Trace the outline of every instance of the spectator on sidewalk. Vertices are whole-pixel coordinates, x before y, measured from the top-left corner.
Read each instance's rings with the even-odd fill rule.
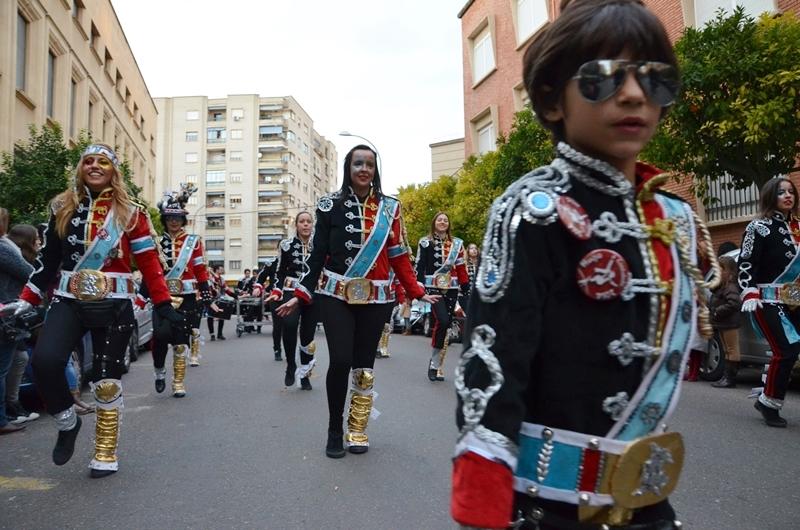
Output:
[[[34,268],[23,258],[19,249],[6,235],[8,227],[9,217],[6,209],[0,207],[0,302],[6,302],[15,300]],[[8,422],[5,408],[6,378],[16,347],[16,342],[0,335],[0,397],[4,398],[0,400],[0,435],[12,433],[24,429],[25,425],[15,425]]]
[[[735,388],[740,358],[738,329],[741,325],[741,303],[737,279],[738,270],[736,262],[732,257],[723,256],[718,259],[722,270],[722,280],[720,286],[713,292],[709,306],[712,325],[719,338],[721,347],[725,355],[725,372],[719,381],[712,383],[713,388]]]

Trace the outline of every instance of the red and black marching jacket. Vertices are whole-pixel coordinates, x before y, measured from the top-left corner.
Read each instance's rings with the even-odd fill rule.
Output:
[[[338,275],[344,275],[366,241],[373,229],[381,198],[372,191],[363,201],[351,189],[344,196],[338,192],[322,197],[318,202],[316,213],[316,221],[311,255],[307,260],[308,272],[295,290],[295,296],[307,303],[311,303],[311,295],[315,290],[321,273],[324,268]],[[426,295],[423,287],[417,283],[415,274],[410,262],[408,251],[403,240],[400,209],[399,204],[391,222],[390,232],[366,278],[372,280],[388,281],[392,269],[410,297],[416,299]],[[396,199],[386,196],[385,201],[398,201]]]
[[[489,350],[497,361],[504,381],[475,418],[467,420],[463,398],[458,398],[457,423],[462,432],[455,454],[452,482],[451,514],[463,526],[506,529],[514,518],[513,507],[526,499],[524,494],[515,493],[515,469],[523,424],[538,425],[600,437],[608,434],[643,381],[649,360],[644,353],[622,362],[612,345],[624,341],[645,345],[665,327],[670,310],[671,285],[681,266],[675,251],[675,227],[655,196],[660,194],[677,199],[658,189],[657,168],[636,164],[637,186],[614,181],[595,168],[604,164],[582,165],[583,159],[560,158],[561,165],[545,166],[521,178],[496,200],[490,213],[491,249],[484,248],[465,335],[471,338],[465,349],[473,349],[471,332],[480,326],[493,332]],[[463,377],[457,383],[469,388],[486,388],[493,380],[492,369],[475,357],[464,365]],[[577,521],[577,505],[536,498],[544,511]],[[672,512],[667,500],[639,509],[643,521],[664,519]],[[681,307],[683,316],[692,308]]]
[[[432,276],[446,264],[454,245],[458,247],[455,261],[447,272],[455,276],[456,282],[461,289],[463,295],[469,295],[470,280],[465,263],[465,251],[462,239],[450,237],[441,238],[435,235],[433,237],[425,236],[419,240],[416,265],[418,281],[429,287],[426,277]]]
[[[79,203],[69,222],[65,236],[60,238],[56,230],[56,213],[57,205],[53,205],[46,229],[38,267],[32,274],[20,297],[34,305],[38,305],[55,281],[60,271],[72,272],[94,240],[102,230],[112,206],[113,189],[108,188],[98,193],[87,193]],[[105,273],[131,274],[131,259],[134,259],[150,292],[154,305],[171,301],[156,247],[152,237],[152,226],[145,206],[133,204],[134,212],[128,229],[123,232],[117,244],[112,250],[100,270]]]
[[[210,302],[212,298],[208,282],[209,276],[205,262],[202,241],[197,238],[189,261],[182,274],[181,279],[189,281],[196,280],[201,296],[205,302]],[[166,261],[167,268],[166,272],[172,269],[175,265],[182,249],[189,235],[185,230],[182,230],[173,238],[166,230],[162,235],[160,242],[161,249]]]

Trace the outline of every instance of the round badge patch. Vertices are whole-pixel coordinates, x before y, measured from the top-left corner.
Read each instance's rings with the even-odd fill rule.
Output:
[[[580,240],[588,240],[592,234],[592,225],[588,215],[581,205],[569,196],[561,195],[556,202],[556,207],[559,218],[564,225],[571,234]]]
[[[620,254],[610,249],[596,249],[586,254],[578,264],[577,276],[578,286],[586,296],[595,300],[609,300],[617,298],[621,295],[631,278],[631,274],[628,264]]]
[[[542,218],[550,216],[553,212],[555,208],[554,199],[548,194],[541,191],[533,191],[528,197],[528,205],[531,213],[536,217]]]
[[[100,239],[107,240],[111,237],[110,236],[108,232],[105,228],[101,228],[98,232],[98,234],[97,234]]]

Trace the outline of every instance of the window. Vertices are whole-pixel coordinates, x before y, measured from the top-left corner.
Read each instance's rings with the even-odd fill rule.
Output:
[[[226,137],[226,128],[207,128],[207,139],[208,143],[221,143],[225,141]]]
[[[47,83],[46,106],[46,115],[52,118],[54,115],[54,86],[55,64],[56,58],[52,50],[48,50],[47,71]]]
[[[478,151],[481,155],[496,149],[496,137],[493,124],[494,123],[490,122],[479,129],[478,130]]]
[[[70,123],[69,129],[70,131],[70,135],[74,137],[76,134],[76,127],[75,118],[77,102],[77,81],[73,78],[71,78],[70,91],[70,117],[69,115]]]
[[[295,142],[296,140],[296,136],[294,132],[292,131],[287,131],[287,139],[292,142]]]
[[[478,82],[486,76],[495,68],[492,36],[488,26],[474,39],[473,56],[473,84]]]
[[[242,196],[240,195],[231,195],[230,198],[230,204],[232,208],[234,208],[242,204]]]
[[[224,237],[219,238],[206,238],[206,249],[211,251],[218,250],[224,250]]]
[[[198,203],[197,196],[192,196],[188,198],[187,204],[192,205],[197,205]]]
[[[229,241],[229,246],[232,247],[241,247],[242,245],[242,239],[240,238],[231,238]]]
[[[232,116],[232,118],[236,121],[238,121],[244,118],[244,109],[240,108],[235,108],[231,110]]]
[[[188,163],[197,163],[198,161],[198,153],[196,152],[187,152],[185,155],[185,162]]]
[[[241,183],[242,181],[242,177],[243,177],[242,173],[231,173],[230,176],[230,182],[233,183]]]
[[[17,24],[17,38],[16,69],[16,88],[23,91],[26,89],[27,75],[27,62],[26,64],[27,55],[28,33],[29,25],[28,21],[23,17],[21,13],[18,13]]]
[[[259,140],[277,140],[283,137],[283,126],[259,126]]]
[[[241,227],[242,223],[242,218],[239,216],[233,216],[229,217],[229,226],[232,227]]]
[[[198,131],[186,131],[185,136],[185,141],[188,142],[194,142],[198,141],[198,137],[199,137]]]
[[[241,270],[241,264],[242,264],[241,260],[230,260],[229,263],[229,270]]]
[[[225,181],[226,172],[223,170],[210,170],[206,172],[206,186],[220,186],[224,185]]]
[[[199,111],[195,110],[190,110],[186,112],[186,119],[187,121],[191,121],[198,120],[199,118]]]
[[[230,132],[230,138],[233,139],[242,139],[243,137],[243,130],[241,129],[232,129]]]
[[[516,0],[517,14],[517,42],[521,43],[525,41],[548,20],[548,12],[545,0]]]
[[[207,216],[206,221],[206,229],[224,229],[224,216]]]
[[[91,22],[90,33],[90,48],[97,54],[97,47],[99,40],[100,35],[98,30],[94,22]]]
[[[83,11],[85,7],[82,0],[73,0],[72,6],[71,13],[73,17],[79,20],[81,19]]]
[[[243,157],[243,152],[241,151],[231,151],[230,154],[230,160],[233,161],[241,161]]]
[[[94,102],[90,99],[88,103],[87,131],[91,132],[92,130],[92,126],[94,122]]]

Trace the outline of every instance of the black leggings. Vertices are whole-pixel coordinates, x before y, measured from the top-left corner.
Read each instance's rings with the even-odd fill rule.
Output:
[[[124,354],[129,342],[135,322],[135,318],[130,300],[105,300],[98,302],[83,302],[71,299],[56,297],[51,303],[33,353],[32,364],[35,381],[49,414],[55,414],[71,407],[74,402],[64,374],[67,363],[73,350],[87,331],[91,333],[93,361],[92,370],[92,382],[107,378],[121,379],[124,368]]]
[[[440,349],[444,347],[444,341],[446,334],[450,327],[455,309],[458,293],[458,289],[449,289],[443,293],[439,301],[432,305],[431,311],[434,321],[434,327],[432,337],[432,347]]]
[[[306,346],[313,341],[318,320],[318,308],[316,302],[310,305],[306,304],[302,304],[300,309],[283,318],[282,327],[282,335],[287,364],[287,373],[294,373],[297,367],[295,353],[297,349],[298,327],[300,335],[300,346]],[[300,356],[301,365],[306,365],[313,359],[313,355],[307,354],[301,351]],[[293,291],[288,291],[284,295],[283,301],[286,302],[294,297]]]
[[[347,393],[350,370],[354,368],[372,368],[375,361],[375,352],[385,324],[391,314],[392,304],[377,304],[351,305],[341,300],[323,295],[315,295],[313,304],[319,304],[321,317],[325,330],[330,359],[330,363],[326,379],[326,384],[329,412],[329,430],[336,432],[343,432],[343,414]]]
[[[791,310],[787,307],[782,305],[765,304],[754,313],[754,320],[769,344],[772,352],[767,373],[767,377],[764,389],[764,393],[767,397],[782,401],[785,397],[791,376],[792,369],[800,352],[800,342],[790,343],[784,331],[780,313],[783,312],[793,327],[800,333],[800,309]]]
[[[207,317],[207,323],[210,335],[213,336],[214,334],[214,328],[213,324],[215,319],[214,317]],[[217,327],[218,329],[217,336],[222,336],[222,332],[224,324],[224,319],[216,319],[218,323]]]
[[[277,352],[281,352],[281,344],[283,324],[283,318],[276,313],[277,308],[283,303],[279,301],[270,301],[270,310],[272,318],[272,328],[273,350]]]
[[[164,368],[167,353],[170,342],[161,340],[154,337],[152,355],[154,367],[158,369]],[[192,294],[180,296],[183,300],[178,309],[179,312],[187,316],[189,322],[195,322],[198,309],[196,296]],[[190,345],[191,329],[188,327],[182,330],[173,332],[173,338],[174,344],[183,344]]]

